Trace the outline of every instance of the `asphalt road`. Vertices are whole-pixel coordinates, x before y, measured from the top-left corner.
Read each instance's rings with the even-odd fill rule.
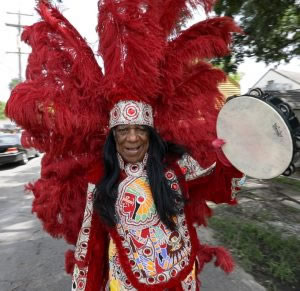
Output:
[[[28,165],[20,166],[0,166],[0,269],[0,291],[39,291],[43,290],[54,291],[58,291],[71,290],[71,278],[64,273],[64,252],[68,246],[61,240],[56,240],[47,235],[42,229],[40,223],[31,212],[32,195],[25,195],[24,190],[24,185],[38,178],[40,170],[40,162],[41,158],[36,158],[29,161]]]
[[[52,291],[63,291],[71,289],[71,278],[64,273],[64,253],[68,246],[61,240],[56,240],[47,235],[42,229],[39,222],[31,212],[32,195],[23,193],[25,184],[38,178],[40,169],[40,158],[36,158],[29,161],[28,165],[20,166],[0,166],[0,282],[0,291],[39,291],[43,290]],[[226,275],[211,263],[205,267],[200,279],[202,283],[201,291],[264,291],[265,289],[255,282],[251,276],[238,267],[231,275]],[[199,235],[203,243],[217,244],[212,237],[210,230],[204,229],[199,229]]]

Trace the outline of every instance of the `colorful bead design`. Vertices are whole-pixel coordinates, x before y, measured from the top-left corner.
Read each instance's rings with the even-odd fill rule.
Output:
[[[121,101],[116,104],[113,108],[110,113],[109,127],[110,129],[118,125],[127,124],[132,124],[145,125],[153,127],[154,124],[153,119],[152,107],[148,104],[140,102],[130,100],[128,101]]]
[[[75,259],[78,261],[83,261],[85,258],[87,253],[89,237],[90,233],[92,216],[93,212],[93,191],[96,185],[93,184],[89,184],[88,186],[86,206],[82,226],[78,238],[76,245],[75,254]],[[79,268],[75,263],[73,272],[72,283],[72,291],[81,291],[85,290],[88,269],[87,267]]]
[[[204,176],[211,174],[214,169],[216,165],[216,163],[212,164],[210,167],[206,168],[202,168],[196,160],[189,155],[188,154],[184,154],[180,160],[179,159],[178,164],[180,167],[182,172],[185,176],[186,181],[190,181],[198,178]]]
[[[189,262],[191,249],[190,238],[186,223],[185,216],[183,211],[174,219],[179,228],[175,231],[169,230],[161,221],[156,210],[146,172],[139,177],[129,176],[119,184],[119,194],[116,203],[116,210],[119,221],[117,225],[117,231],[131,266],[131,271],[140,283],[151,285],[166,282],[177,275]],[[135,290],[129,283],[126,276],[120,267],[120,264],[117,252],[110,252],[110,280],[114,286],[117,283],[123,288],[115,290]],[[181,195],[180,188],[175,173],[169,170],[166,174],[170,186]],[[110,250],[114,249],[112,240]]]

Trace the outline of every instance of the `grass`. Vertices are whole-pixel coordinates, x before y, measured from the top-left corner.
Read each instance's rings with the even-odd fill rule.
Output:
[[[300,180],[298,180],[282,176],[278,176],[280,177],[277,177],[271,180],[273,181],[273,182],[287,185],[291,186],[294,189],[300,191]]]
[[[296,290],[300,290],[300,241],[296,236],[291,236],[283,238],[280,232],[272,227],[264,227],[246,219],[238,219],[231,217],[214,217],[210,219],[210,226],[216,230],[217,237],[228,247],[233,251],[233,253],[243,267],[249,272],[260,275],[270,280],[276,284],[290,287],[295,286]],[[277,289],[273,285],[273,291]],[[288,290],[294,290],[292,288]]]

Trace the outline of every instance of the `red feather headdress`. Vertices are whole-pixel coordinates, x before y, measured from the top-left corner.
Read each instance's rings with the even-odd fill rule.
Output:
[[[200,22],[181,32],[178,26],[191,17],[191,9],[202,6],[206,12],[211,10],[214,0],[99,0],[99,20],[97,28],[100,40],[99,53],[103,57],[105,74],[103,74],[95,59],[93,52],[73,26],[65,19],[59,11],[45,0],[38,2],[37,8],[42,20],[34,25],[26,27],[21,38],[33,48],[29,58],[25,81],[17,86],[12,92],[6,108],[6,114],[24,128],[23,143],[29,147],[33,146],[45,153],[42,162],[41,179],[27,187],[34,193],[33,210],[42,221],[45,229],[55,237],[63,237],[70,243],[75,244],[82,220],[87,182],[84,176],[92,163],[101,161],[101,154],[108,127],[110,111],[119,100],[134,100],[151,105],[154,116],[154,125],[164,139],[185,145],[204,168],[212,164],[216,158],[210,142],[216,137],[215,126],[219,103],[224,99],[218,89],[218,84],[226,78],[221,70],[212,67],[206,60],[228,54],[232,33],[241,31],[230,18],[224,17],[210,19]]]

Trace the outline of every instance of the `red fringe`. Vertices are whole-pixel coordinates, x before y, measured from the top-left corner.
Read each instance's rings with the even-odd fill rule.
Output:
[[[88,267],[88,273],[86,287],[85,291],[100,291],[104,290],[108,280],[108,274],[109,270],[108,261],[108,257],[109,237],[108,232],[105,226],[101,222],[97,214],[94,213],[92,219],[92,223],[88,250],[85,261]]]
[[[68,250],[65,254],[65,267],[66,273],[67,273],[71,275],[73,274],[74,266],[76,262],[76,260],[74,256],[74,251],[72,250]]]
[[[206,245],[202,245],[200,250],[198,254],[197,253],[197,258],[199,262],[199,273],[202,271],[204,264],[209,262],[214,258],[212,257],[216,257],[215,265],[216,267],[220,267],[224,272],[229,273],[233,271],[234,267],[234,263],[232,258],[228,251],[225,248],[221,247],[211,247]]]

